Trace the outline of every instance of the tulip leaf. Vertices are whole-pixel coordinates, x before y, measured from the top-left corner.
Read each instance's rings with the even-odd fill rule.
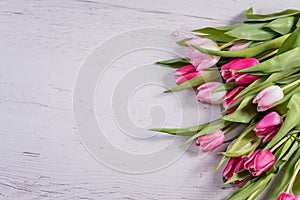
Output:
[[[295,26],[295,24],[299,18],[300,17],[293,16],[289,16],[291,17],[286,17],[277,19],[265,25],[265,27],[266,27],[280,34],[284,35],[288,33],[292,32]]]
[[[217,28],[209,27],[208,27],[200,29],[194,30],[192,31],[198,34],[197,35],[216,41],[221,42],[229,42],[235,39],[237,39],[236,38],[223,34],[228,30],[221,30]]]
[[[280,193],[285,191],[288,184],[291,179],[291,178],[293,174],[295,165],[298,161],[300,158],[300,149],[298,148],[297,150],[285,165],[283,169],[283,172],[280,178],[280,180],[277,184],[273,191],[272,192],[270,199],[276,199]]]
[[[185,43],[191,40],[192,39],[194,38],[186,38],[184,39],[183,39],[179,41],[175,42],[179,45],[182,46],[189,46]]]
[[[174,58],[176,59],[172,59],[161,61],[156,62],[155,64],[161,65],[166,67],[175,68],[179,68],[190,64],[190,60],[187,58]]]
[[[245,22],[261,22],[274,20],[280,18],[297,15],[300,14],[300,11],[298,10],[288,9],[281,12],[274,13],[270,14],[255,14],[251,13],[253,12],[252,8],[250,8],[244,13],[245,17],[246,17]]]
[[[215,167],[214,172],[216,172],[226,160],[228,158],[225,156],[223,156],[221,160],[219,162],[217,166]]]
[[[293,185],[292,189],[293,193],[297,196],[300,196],[300,173],[298,173],[298,174]]]
[[[180,91],[181,90],[198,86],[206,82],[209,82],[217,79],[221,76],[220,75],[218,70],[205,70],[207,71],[203,71],[200,75],[193,78],[171,89],[164,91],[164,93]]]
[[[236,83],[232,82],[228,83],[227,83],[219,86],[214,89],[213,92],[214,93],[222,91],[223,91],[227,90],[226,91],[234,89],[237,85]]]
[[[256,110],[256,106],[253,104],[251,102],[254,96],[255,95],[251,95],[244,98],[236,110],[232,113],[223,117],[224,120],[228,121],[244,123],[249,123],[254,117],[258,115],[258,113]]]
[[[299,74],[295,74],[288,77],[283,78],[280,80],[276,81],[276,83],[286,85],[298,80],[299,78],[300,80],[300,74],[298,73]]]
[[[251,24],[253,23],[249,24],[244,24],[236,28],[225,33],[225,35],[227,35],[235,38],[247,40],[256,41],[261,41],[273,39],[277,34],[277,33],[269,29],[263,27],[267,24],[265,23],[259,23]]]
[[[298,47],[300,46],[300,28],[298,28],[294,30],[291,34],[283,43],[279,49],[277,55],[281,54],[288,51]]]
[[[252,66],[252,67],[240,70],[237,72],[246,73],[253,73],[270,74],[275,72],[284,71],[295,68],[300,66],[300,47],[298,47],[281,54],[267,60],[259,64]]]
[[[192,45],[195,49],[196,49],[203,53],[220,56],[225,57],[253,57],[258,55],[268,50],[276,49],[280,47],[284,41],[288,36],[289,35],[285,35],[269,41],[267,41],[262,43],[254,46],[239,50],[231,51],[223,51],[207,49],[198,46]]]
[[[288,132],[298,125],[300,124],[300,93],[295,93],[291,98],[287,106],[287,107],[289,110],[285,119],[279,131],[278,132],[266,146],[264,149],[269,149],[279,142],[280,140],[288,134]]]
[[[294,139],[290,138],[276,151],[275,156],[276,159],[274,159],[278,161],[279,160],[286,154],[287,150],[289,150],[293,142],[293,140]]]
[[[228,184],[232,183],[236,181],[241,181],[250,176],[251,175],[249,171],[244,169],[236,173],[228,180],[223,184]]]

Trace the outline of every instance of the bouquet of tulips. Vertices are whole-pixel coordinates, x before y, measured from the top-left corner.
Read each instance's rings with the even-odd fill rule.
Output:
[[[210,27],[194,30],[194,36],[177,42],[188,50],[188,57],[156,62],[161,65],[178,69],[174,72],[177,86],[164,92],[174,92],[192,87],[197,93],[196,97],[200,102],[208,104],[222,104],[222,117],[211,122],[186,128],[155,128],[150,130],[176,135],[189,136],[185,144],[195,140],[197,145],[201,147],[202,151],[210,151],[218,147],[222,144],[228,144],[226,151],[220,152],[223,156],[215,170],[217,170],[227,161],[223,174],[224,183],[238,185],[239,189],[227,198],[231,200],[256,199],[270,184],[272,179],[276,179],[272,191],[268,193],[267,199],[290,200],[295,199],[300,193],[300,68],[300,10],[290,10],[265,15],[253,14],[252,7],[245,12],[245,19],[243,23],[220,27]],[[232,138],[225,138],[225,134],[239,126],[244,127]],[[221,75],[223,83],[215,81]]]

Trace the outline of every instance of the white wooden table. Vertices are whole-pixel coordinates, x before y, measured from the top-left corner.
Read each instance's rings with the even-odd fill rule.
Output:
[[[161,169],[146,173],[133,174],[113,169],[102,164],[92,157],[83,146],[74,118],[72,104],[73,90],[82,64],[92,50],[99,44],[125,31],[130,31],[134,29],[151,27],[173,31],[191,29],[206,26],[225,25],[242,20],[241,13],[250,6],[254,7],[255,12],[263,13],[277,11],[288,8],[300,9],[300,2],[293,0],[278,2],[270,0],[260,1],[212,0],[208,1],[198,0],[183,1],[175,0],[126,0],[47,0],[43,1],[31,0],[0,0],[0,7],[0,116],[0,199],[10,200],[67,199],[77,200],[82,199],[145,199],[150,200],[175,199],[224,199],[234,189],[223,185],[220,172],[212,172],[219,158],[213,154],[205,156],[193,145],[175,162]],[[171,137],[157,136],[151,139],[138,142],[113,134],[107,136],[118,146],[132,152],[150,152],[167,144]],[[145,52],[121,61],[115,67],[125,66],[131,60],[135,65],[154,62],[155,60],[168,58],[166,53]],[[172,85],[172,72],[162,69],[166,75],[166,80]],[[208,116],[201,114],[200,121],[208,120]],[[189,124],[195,123],[199,119],[195,117]],[[188,91],[182,95],[190,95],[192,91]],[[210,108],[201,105],[202,110]],[[170,101],[170,97],[162,101]],[[101,105],[101,98],[97,103]],[[100,109],[98,115],[103,114]]]

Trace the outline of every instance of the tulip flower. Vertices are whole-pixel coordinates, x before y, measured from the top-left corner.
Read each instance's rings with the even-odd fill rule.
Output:
[[[265,116],[255,125],[254,130],[259,137],[265,137],[263,141],[263,142],[267,142],[271,140],[277,133],[279,130],[281,126],[282,122],[281,118],[279,114],[275,112],[270,112]]]
[[[216,92],[213,92],[216,88],[223,85],[222,83],[218,82],[209,82],[201,85],[197,88],[199,91],[198,95],[196,96],[198,100],[204,103],[213,104],[221,104],[226,93],[224,90]]]
[[[215,50],[219,50],[219,48],[217,44],[213,41],[209,39],[205,38],[198,37],[187,42],[186,44],[189,45],[189,54],[188,56],[191,61],[192,65],[197,66],[197,71],[201,71],[214,65],[219,61],[220,57],[203,53],[192,47],[192,45],[197,46],[208,49]]]
[[[202,147],[202,151],[206,152],[209,151],[210,151],[218,147],[222,144],[223,144],[224,140],[224,135],[221,130],[217,130],[207,135],[201,136],[197,139],[196,145]]]
[[[224,96],[223,107],[226,109],[236,102],[239,98],[236,98],[237,95],[244,89],[246,88],[243,86],[237,86],[237,87],[230,91],[226,93],[225,98]],[[233,107],[235,108],[232,108],[225,113],[228,114],[229,114],[235,111],[237,107]]]
[[[266,88],[257,94],[255,98],[253,99],[252,103],[256,103],[258,104],[257,109],[258,112],[262,112],[267,110],[272,107],[273,104],[281,100],[284,96],[282,89],[278,86],[277,85],[273,85]]]
[[[238,43],[229,48],[230,51],[240,50],[245,48],[249,46],[251,43],[252,42],[241,42],[239,43]]]
[[[283,192],[278,196],[277,200],[296,200],[296,197],[292,194]]]
[[[256,75],[237,73],[238,69],[239,70],[251,67],[252,66],[256,65],[260,62],[257,59],[253,58],[237,58],[221,66],[221,73],[222,77],[227,81],[225,82],[234,82],[234,81],[238,84],[249,84],[258,79],[260,77]]]
[[[248,159],[244,164],[245,169],[249,170],[250,173],[254,176],[259,176],[266,171],[271,167],[272,167],[275,162],[275,157],[270,150],[266,150],[266,151],[262,153],[262,150],[260,149],[252,153]]]
[[[175,78],[176,84],[179,85],[186,81],[191,79],[199,75],[199,72],[196,71],[196,67],[192,65],[188,65],[184,66],[176,70],[174,74]]]
[[[248,158],[244,156],[245,157],[231,158],[223,171],[223,174],[222,174],[225,179],[228,180],[236,173],[244,169],[244,164],[247,160]],[[234,181],[233,184],[238,185],[239,185],[245,182],[249,178],[244,178],[246,179]]]

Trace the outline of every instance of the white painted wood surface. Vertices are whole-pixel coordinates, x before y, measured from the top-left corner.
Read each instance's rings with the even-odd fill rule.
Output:
[[[199,160],[199,150],[195,147],[191,147],[183,156],[170,166],[155,172],[143,174],[132,174],[117,171],[103,165],[91,157],[83,146],[78,136],[78,131],[74,122],[72,107],[72,93],[81,65],[91,51],[100,43],[122,32],[140,28],[152,27],[173,30],[191,29],[205,26],[224,25],[241,21],[241,13],[250,6],[254,7],[255,12],[271,12],[289,8],[300,9],[300,2],[292,0],[279,2],[269,0],[259,1],[230,1],[212,0],[208,1],[192,0],[187,1],[171,0],[140,0],[112,0],[47,0],[43,1],[31,0],[1,0],[0,5],[0,92],[0,199],[16,200],[53,199],[70,199],[74,200],[85,199],[143,199],[147,200],[162,199],[224,199],[234,189],[229,186],[223,187],[220,172],[212,172],[219,159],[213,154]],[[152,55],[151,59],[136,57],[143,63],[164,57],[160,55]],[[206,120],[205,116],[200,120]]]

